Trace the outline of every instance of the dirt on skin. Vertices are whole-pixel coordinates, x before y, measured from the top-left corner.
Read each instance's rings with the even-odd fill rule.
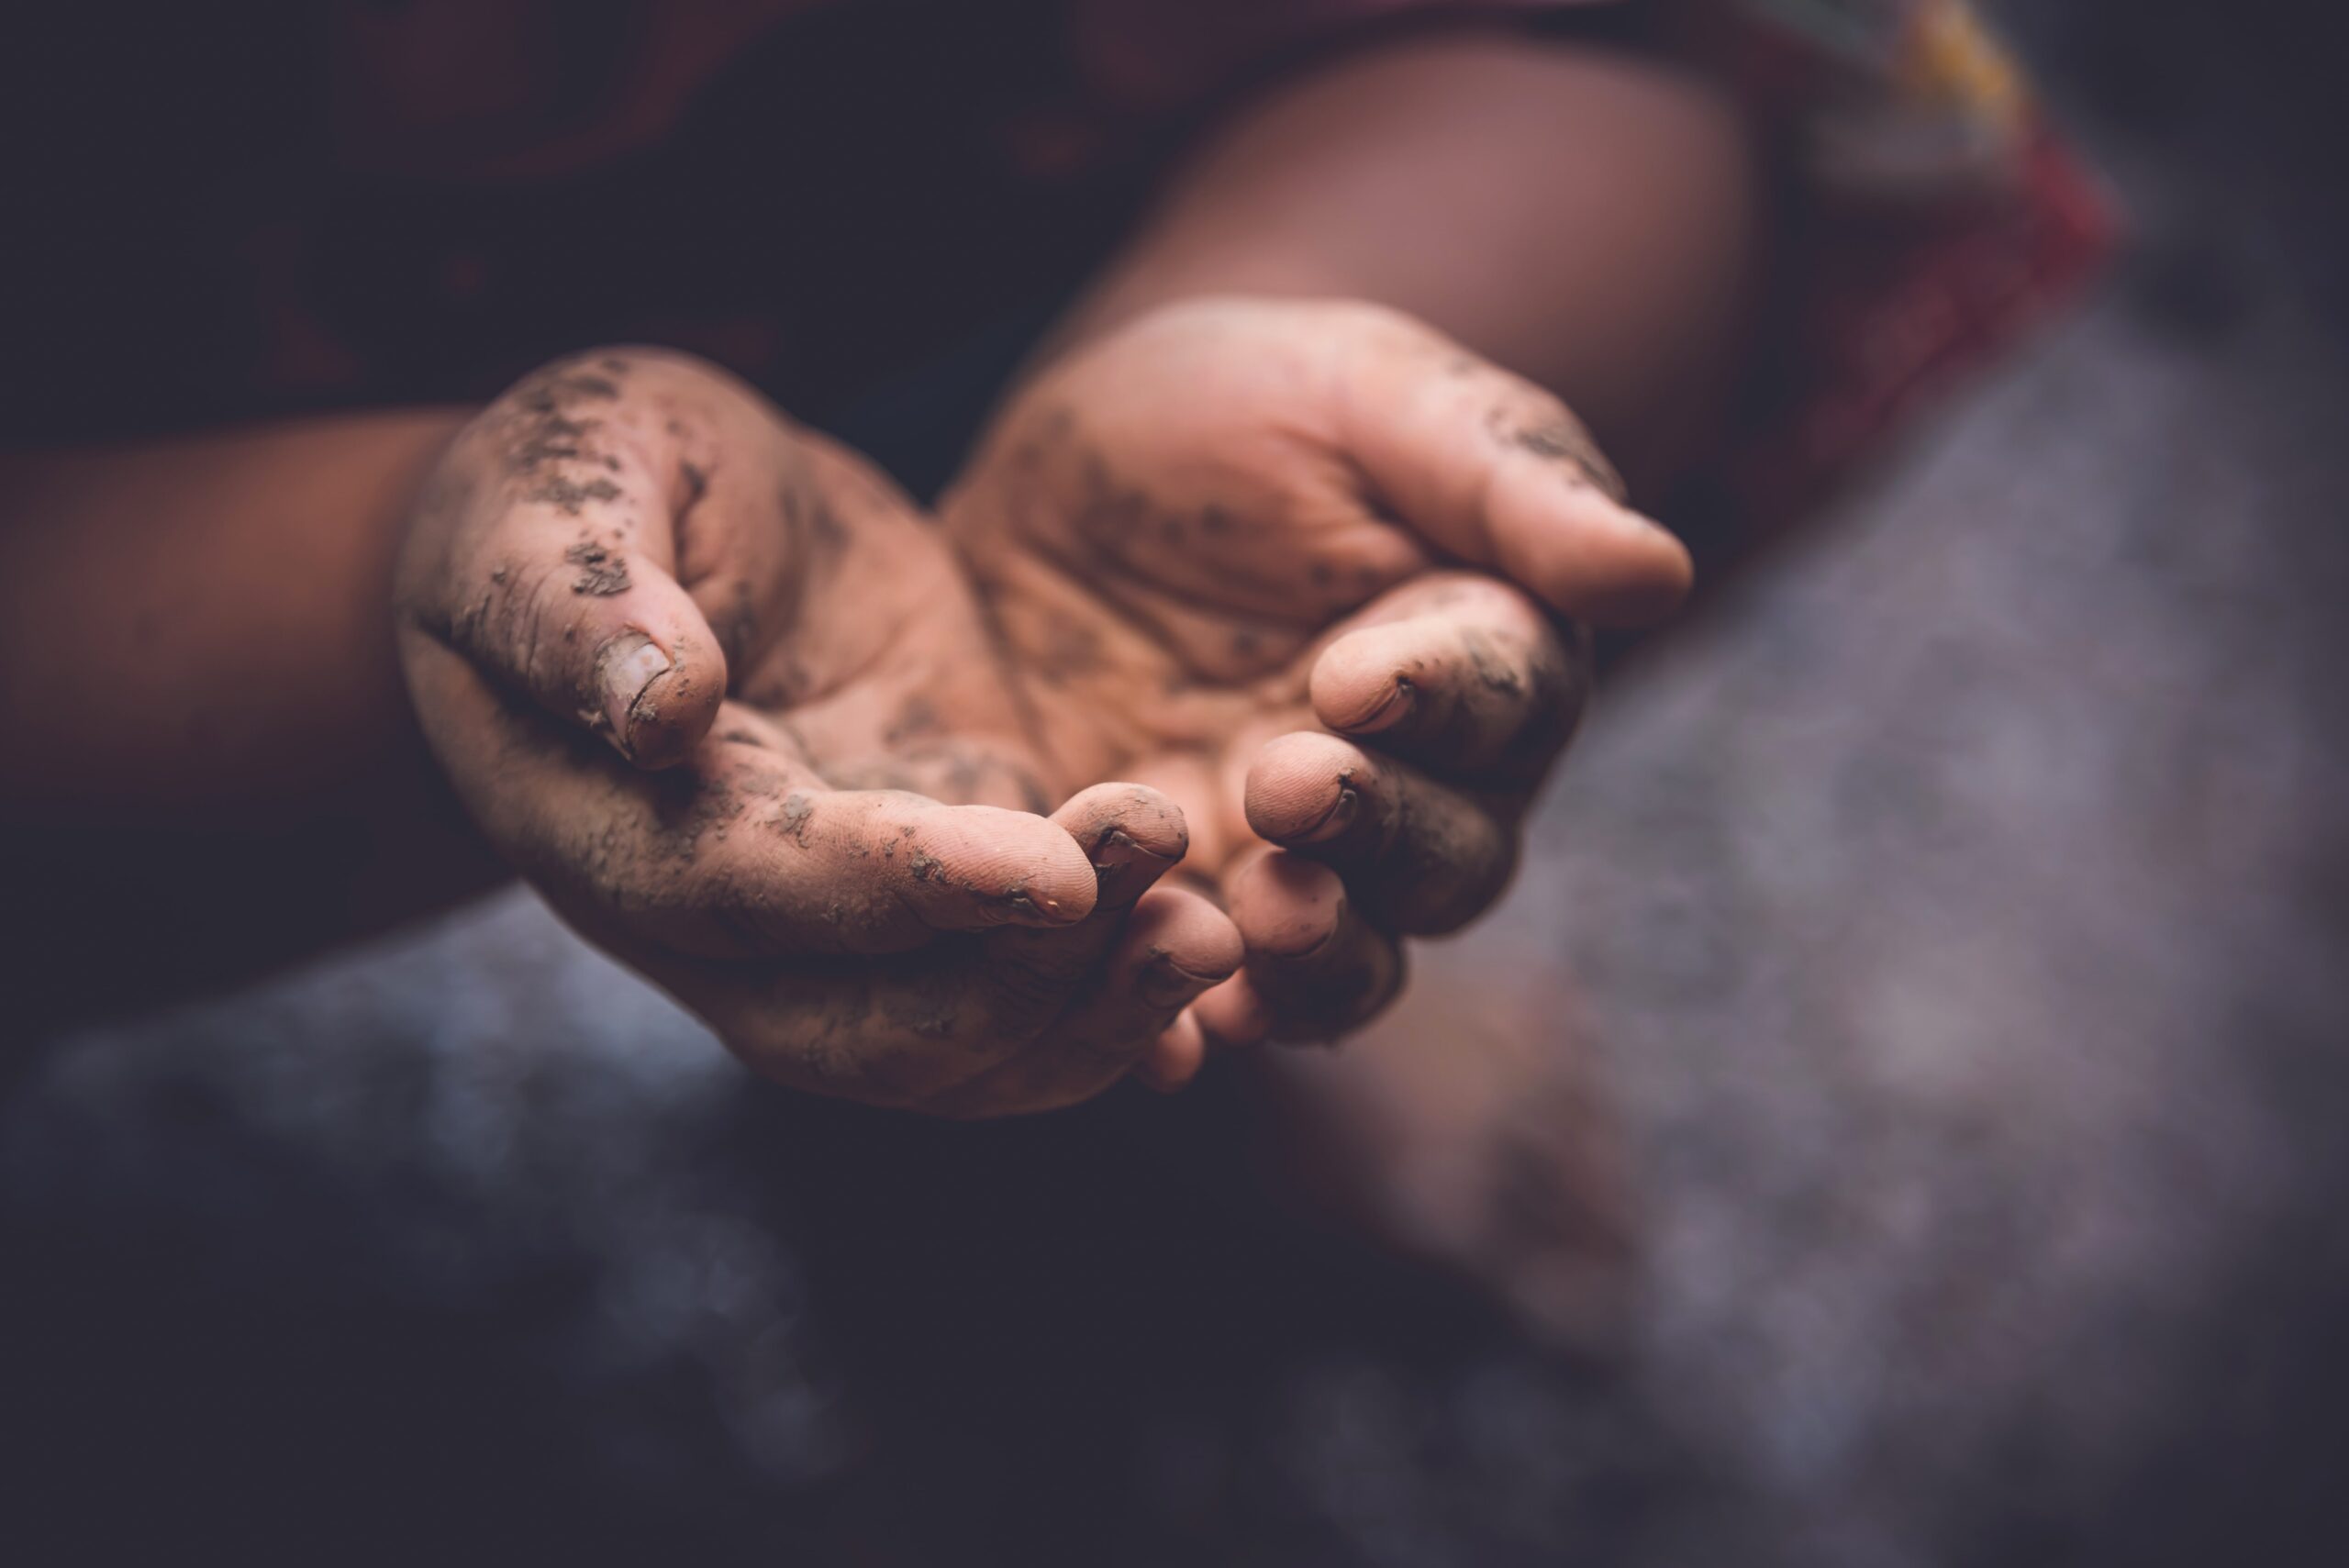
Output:
[[[594,540],[582,540],[566,550],[563,560],[583,569],[572,584],[573,594],[606,597],[624,592],[631,585],[627,562]],[[608,494],[596,497],[608,500],[618,494],[617,488],[597,481]]]

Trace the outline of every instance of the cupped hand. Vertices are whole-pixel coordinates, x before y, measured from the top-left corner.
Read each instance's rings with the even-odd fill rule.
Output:
[[[1051,364],[1008,403],[943,506],[1050,767],[1067,777],[1128,777],[1156,786],[1181,805],[1194,835],[1188,869],[1212,880],[1247,942],[1247,967],[1194,1009],[1216,1040],[1334,1038],[1384,1006],[1402,981],[1401,937],[1455,929],[1496,899],[1516,859],[1520,819],[1542,774],[1568,739],[1587,687],[1589,624],[1636,624],[1664,615],[1686,595],[1690,562],[1676,539],[1625,505],[1620,484],[1579,422],[1553,397],[1399,313],[1355,303],[1230,299],[1187,302],[1143,316]],[[1186,1051],[1153,1065],[1161,1079],[1179,1079],[1197,1060]]]
[[[516,385],[461,434],[420,498],[397,568],[398,641],[428,740],[484,831],[570,921],[679,995],[754,1068],[789,1084],[872,1102],[963,1116],[1042,1109],[1084,1098],[1159,1054],[1195,1055],[1198,1030],[1186,1005],[1239,966],[1240,940],[1226,916],[1192,893],[1153,884],[1186,853],[1186,821],[1165,795],[1134,784],[1098,784],[1076,794],[1032,744],[963,573],[939,532],[869,467],[705,363],[627,349],[559,362]]]

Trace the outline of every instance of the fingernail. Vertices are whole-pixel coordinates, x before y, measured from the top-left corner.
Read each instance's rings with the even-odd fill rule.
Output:
[[[1359,795],[1349,780],[1341,778],[1337,800],[1324,817],[1306,833],[1290,841],[1307,844],[1325,843],[1341,836],[1353,825],[1359,812]]]
[[[1138,870],[1153,867],[1161,871],[1170,862],[1144,848],[1121,828],[1111,828],[1096,842],[1090,859],[1097,874],[1097,906],[1109,902],[1133,881]]]
[[[1348,728],[1353,733],[1375,733],[1393,728],[1408,717],[1416,706],[1416,684],[1409,677],[1397,676],[1394,683],[1394,689],[1379,706],[1368,715]]]
[[[1219,982],[1213,977],[1197,975],[1184,970],[1165,955],[1160,954],[1141,972],[1137,986],[1144,1001],[1154,1006],[1176,1006],[1186,1003]]]
[[[625,751],[632,751],[634,725],[652,714],[648,705],[640,712],[653,683],[671,671],[673,665],[662,649],[640,632],[623,634],[606,645],[599,661],[598,672],[605,714],[613,740]]]
[[[1059,901],[1047,895],[1032,892],[1024,880],[999,896],[1000,903],[1016,911],[1040,915],[1049,921],[1060,925],[1071,925],[1083,917],[1073,914]]]

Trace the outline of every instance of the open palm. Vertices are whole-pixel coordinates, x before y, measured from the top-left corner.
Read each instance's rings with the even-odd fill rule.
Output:
[[[1573,417],[1553,397],[1395,312],[1349,304],[1214,300],[1161,309],[1070,355],[1036,378],[1007,406],[943,506],[1051,771],[1065,778],[1126,777],[1157,787],[1181,805],[1193,834],[1189,868],[1214,880],[1249,946],[1248,972],[1202,999],[1198,1014],[1221,1040],[1334,1035],[1375,1011],[1400,984],[1400,935],[1453,929],[1492,901],[1514,863],[1519,817],[1578,712],[1588,664],[1581,622],[1636,622],[1669,609],[1686,589],[1688,562],[1676,540],[1622,505],[1619,483]]]
[[[1240,943],[1227,918],[1191,894],[1151,885],[1186,852],[1182,815],[1154,791],[1112,783],[1074,793],[1050,779],[1013,702],[963,577],[938,531],[868,467],[704,364],[624,350],[551,366],[503,396],[459,438],[418,506],[398,572],[402,657],[426,734],[483,829],[574,925],[676,993],[754,1067],[798,1086],[955,1115],[1040,1109],[1087,1096],[1142,1061],[1194,996],[1237,967]]]

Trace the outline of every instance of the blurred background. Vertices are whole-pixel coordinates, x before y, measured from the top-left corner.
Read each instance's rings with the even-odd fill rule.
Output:
[[[0,1102],[0,1554],[21,1563],[223,1560],[1487,1564],[2333,1562],[2349,1545],[2349,745],[2342,671],[2349,666],[2349,219],[2337,167],[2339,51],[2318,6],[2016,0],[1995,9],[2129,212],[2131,250],[2096,295],[1953,405],[1855,493],[1621,669],[1542,810],[1527,870],[1505,910],[1429,964],[1434,987],[1564,974],[1581,1000],[1544,1045],[1582,1061],[1612,1210],[1607,1330],[1538,1347],[1480,1296],[1321,1219],[1266,1162],[1280,1129],[1223,1073],[1174,1102],[1132,1094],[1040,1123],[942,1128],[802,1101],[756,1086],[685,1016],[574,940],[521,892],[227,998],[55,1040]]]

